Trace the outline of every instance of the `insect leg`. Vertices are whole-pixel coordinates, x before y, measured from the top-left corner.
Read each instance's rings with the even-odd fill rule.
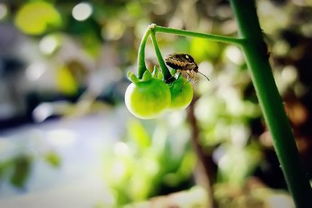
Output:
[[[187,76],[187,80],[190,81],[192,80],[192,72],[190,70],[186,70],[185,72]]]

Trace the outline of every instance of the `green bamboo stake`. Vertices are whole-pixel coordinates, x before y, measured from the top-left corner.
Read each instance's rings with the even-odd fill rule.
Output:
[[[230,0],[231,5],[238,24],[239,36],[245,40],[242,45],[242,49],[245,55],[255,89],[267,124],[272,135],[274,148],[275,148],[280,164],[290,192],[292,195],[297,208],[312,208],[312,196],[311,187],[307,178],[307,173],[304,172],[301,165],[294,137],[293,137],[290,124],[286,115],[283,104],[275,83],[270,65],[268,61],[268,53],[262,35],[262,31],[258,19],[254,0]]]

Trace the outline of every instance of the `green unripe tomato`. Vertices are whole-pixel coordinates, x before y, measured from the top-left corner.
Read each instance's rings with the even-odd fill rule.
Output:
[[[193,88],[191,84],[191,83],[181,76],[179,78],[170,84],[169,84],[171,96],[171,100],[170,109],[177,110],[184,109],[191,103],[193,96]]]
[[[125,102],[128,109],[132,114],[139,118],[144,119],[150,119],[155,118],[161,114],[170,106],[171,98],[169,87],[162,81],[157,79],[152,78],[152,79],[145,81],[141,81],[134,83],[130,84],[127,89],[125,95]]]

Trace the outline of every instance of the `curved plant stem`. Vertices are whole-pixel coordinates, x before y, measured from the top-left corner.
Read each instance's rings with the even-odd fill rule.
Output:
[[[138,56],[138,78],[141,79],[146,69],[145,60],[145,48],[147,40],[150,34],[152,33],[152,39],[158,61],[166,82],[170,82],[174,79],[170,73],[164,62],[159,48],[157,43],[156,36],[156,32],[159,32],[185,36],[202,38],[206,39],[219,42],[235,44],[236,45],[242,46],[244,42],[244,39],[234,38],[236,37],[230,37],[218,35],[201,33],[184,30],[182,30],[171,28],[164,27],[155,25],[156,24],[151,24],[147,29],[142,39],[139,47]]]
[[[263,40],[262,33],[256,12],[255,4],[254,0],[230,0],[234,13],[238,23],[239,31],[240,36],[246,41],[242,44],[242,49],[246,57],[247,62],[257,94],[266,122],[272,135],[274,146],[290,192],[292,195],[297,208],[305,208],[312,207],[312,192],[306,175],[301,166],[296,145],[286,113],[285,113],[281,98],[279,94],[273,77],[268,59],[266,46]]]
[[[237,45],[241,46],[244,41],[245,40],[241,39],[234,37],[230,37],[218,35],[202,33],[195,32],[191,31],[175,29],[174,28],[170,28],[159,26],[155,26],[155,30],[156,32],[169,33],[177,35],[185,36],[202,38],[218,42],[228,43]]]
[[[148,28],[145,32],[145,34],[144,34],[139,47],[138,56],[138,61],[137,59],[138,67],[138,78],[141,79],[146,69],[145,60],[145,48],[147,40],[150,34],[150,28]]]
[[[157,42],[155,33],[154,28],[151,27],[151,36],[152,40],[155,50],[156,55],[161,69],[164,77],[164,79],[167,83],[173,81],[174,79],[170,72],[166,66],[165,62],[164,61],[161,53]]]

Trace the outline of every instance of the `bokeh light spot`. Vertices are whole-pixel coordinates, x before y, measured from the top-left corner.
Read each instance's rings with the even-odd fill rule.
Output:
[[[36,62],[32,64],[28,67],[27,66],[26,72],[26,76],[29,81],[35,81],[39,79],[42,75],[45,72],[46,68],[44,64],[40,62]]]
[[[4,19],[7,15],[8,11],[7,10],[7,6],[5,4],[1,3],[0,4],[0,20]]]
[[[296,81],[298,77],[297,70],[294,66],[289,65],[284,67],[281,73],[281,78],[282,78],[284,82],[291,83],[295,82]]]
[[[35,108],[32,114],[33,114],[33,117],[36,122],[42,122],[47,119],[47,118],[53,114],[53,108],[51,104],[47,103],[43,103],[41,104]]]
[[[57,36],[53,35],[49,35],[42,38],[42,39],[39,44],[39,47],[41,51],[45,54],[51,54],[56,50],[60,43],[59,42],[59,38]]]
[[[83,21],[87,19],[91,16],[92,12],[92,8],[90,4],[86,3],[80,3],[78,4],[73,8],[72,13],[73,18],[79,21]]]
[[[102,34],[103,38],[107,39],[108,40],[117,40],[121,38],[124,33],[125,29],[126,29],[126,25],[121,21],[117,20],[112,20],[107,23],[105,28],[102,29]]]
[[[225,51],[225,56],[231,61],[236,64],[242,64],[244,60],[243,57],[243,56],[239,48],[234,46],[228,46]]]

